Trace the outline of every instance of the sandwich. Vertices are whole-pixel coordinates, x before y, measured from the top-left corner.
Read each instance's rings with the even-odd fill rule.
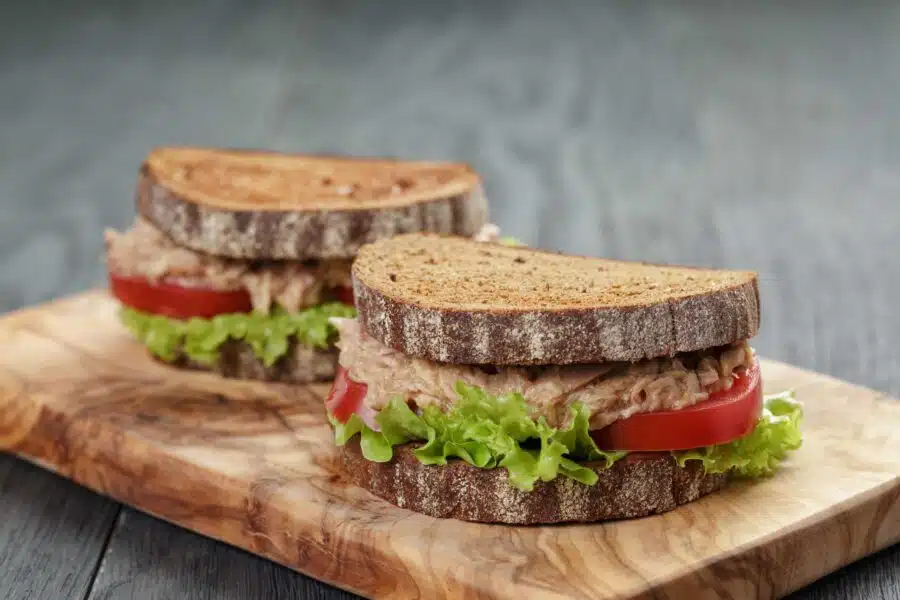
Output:
[[[485,522],[524,524],[595,521],[643,516],[667,511],[724,487],[731,477],[767,477],[800,443],[801,407],[790,392],[764,397],[759,363],[748,341],[757,333],[761,317],[757,274],[750,272],[653,265],[582,257],[420,233],[381,240],[361,249],[351,269],[357,316],[332,318],[339,332],[339,371],[325,404],[348,480],[393,504],[436,517]]]
[[[227,377],[298,383],[333,379],[337,357],[330,317],[350,317],[354,314],[350,272],[351,261],[362,245],[397,234],[413,232],[437,232],[489,241],[497,239],[497,229],[487,222],[487,207],[479,176],[464,164],[279,154],[274,152],[167,147],[152,150],[140,168],[136,193],[137,217],[130,230],[105,232],[110,292],[122,304],[121,320],[154,357],[178,367],[213,371]]]

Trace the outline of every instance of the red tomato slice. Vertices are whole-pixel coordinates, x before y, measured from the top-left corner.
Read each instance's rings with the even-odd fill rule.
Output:
[[[201,287],[192,287],[164,281],[156,283],[143,278],[120,276],[110,272],[109,279],[111,292],[122,304],[144,312],[185,320],[193,317],[208,318],[225,313],[245,313],[253,310],[249,293],[245,290],[230,290],[224,291]]]
[[[342,423],[346,423],[353,414],[357,414],[371,429],[380,430],[374,418],[377,413],[363,402],[367,392],[367,385],[351,379],[347,370],[339,365],[333,385],[325,402],[326,410],[333,418]]]
[[[354,295],[353,288],[349,286],[344,286],[335,288],[334,293],[336,300],[347,305],[354,306]]]
[[[345,423],[357,410],[361,406],[367,392],[367,385],[353,381],[344,367],[338,366],[336,376],[331,389],[325,401],[326,410],[339,422]]]
[[[602,450],[655,451],[683,450],[730,442],[746,435],[754,428],[760,416],[762,405],[762,385],[759,364],[755,361],[750,368],[733,382],[731,389],[713,394],[708,400],[683,409],[639,414],[614,423],[607,427],[592,433],[592,437]]]

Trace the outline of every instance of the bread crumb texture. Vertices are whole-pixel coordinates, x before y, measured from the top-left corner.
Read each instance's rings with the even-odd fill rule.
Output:
[[[755,280],[757,274],[749,272],[666,266],[574,256],[496,244],[477,244],[461,238],[426,235],[405,235],[389,240],[383,240],[362,249],[354,267],[354,275],[368,286],[392,298],[427,307],[462,310],[519,311],[576,309],[580,308],[645,306],[735,288]]]
[[[414,161],[341,156],[288,154],[275,152],[209,148],[161,147],[153,150],[145,160],[146,167],[157,182],[177,194],[202,204],[249,210],[367,210],[377,207],[402,206],[440,197],[449,197],[470,191],[480,185],[480,178],[468,165],[461,163]]]

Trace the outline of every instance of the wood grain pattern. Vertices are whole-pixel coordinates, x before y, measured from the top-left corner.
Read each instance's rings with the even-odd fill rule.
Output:
[[[177,372],[150,361],[114,319],[114,304],[99,291],[8,316],[0,327],[0,445],[87,486],[183,526],[243,548],[329,582],[371,596],[437,598],[465,593],[473,597],[574,597],[633,597],[651,590],[661,597],[781,596],[849,562],[900,540],[900,405],[881,402],[877,393],[778,363],[764,363],[768,388],[795,387],[807,404],[806,445],[776,478],[752,485],[738,485],[660,517],[596,526],[514,528],[436,520],[397,509],[345,483],[335,469],[336,456],[320,404],[326,386],[292,387],[228,381],[209,375]]]

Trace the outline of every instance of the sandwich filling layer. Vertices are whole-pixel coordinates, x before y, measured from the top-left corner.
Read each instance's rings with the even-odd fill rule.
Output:
[[[397,446],[412,444],[412,455],[425,465],[443,465],[459,459],[477,468],[504,468],[511,486],[529,492],[540,482],[566,477],[591,486],[598,481],[597,469],[608,468],[631,452],[667,452],[682,468],[690,461],[699,461],[706,473],[730,473],[744,478],[772,475],[788,452],[801,446],[802,407],[790,392],[763,397],[758,363],[746,341],[721,348],[636,363],[531,368],[449,365],[411,358],[389,348],[365,334],[354,319],[331,319],[340,334],[339,372],[325,404],[338,446],[358,436],[363,457],[373,462],[390,462]],[[656,445],[654,451],[640,448],[648,443]],[[608,445],[617,434],[623,441]],[[621,438],[626,431],[633,441]]]
[[[375,412],[383,409],[393,397],[400,396],[416,407],[436,406],[447,413],[458,399],[455,389],[457,382],[477,387],[492,395],[520,393],[536,417],[542,417],[553,427],[567,426],[571,416],[570,407],[577,404],[585,406],[590,429],[600,429],[618,420],[642,413],[685,408],[708,399],[711,394],[730,389],[734,382],[754,361],[753,351],[746,341],[715,349],[632,363],[535,367],[498,367],[486,369],[475,366],[444,364],[407,356],[364,334],[355,319],[332,319],[339,332],[340,363],[348,372],[352,380],[368,386],[364,404]]]
[[[124,233],[108,230],[105,234],[107,260],[113,292],[124,305],[120,313],[121,320],[154,356],[166,361],[188,360],[198,364],[213,365],[218,362],[221,346],[230,341],[244,342],[265,366],[269,367],[288,354],[295,343],[312,349],[327,350],[332,349],[336,331],[328,320],[333,317],[351,317],[356,313],[346,293],[350,291],[350,261],[249,261],[220,258],[181,247],[144,219],[138,217],[131,228]]]
[[[254,312],[269,313],[276,305],[290,312],[317,305],[329,299],[328,292],[336,288],[351,286],[350,275],[351,260],[308,261],[248,261],[222,258],[205,254],[179,246],[147,221],[139,217],[130,229],[123,233],[109,229],[105,233],[107,260],[110,271],[120,276],[142,278],[151,282],[172,281],[185,285],[223,291],[230,290],[246,290],[249,294]]]

